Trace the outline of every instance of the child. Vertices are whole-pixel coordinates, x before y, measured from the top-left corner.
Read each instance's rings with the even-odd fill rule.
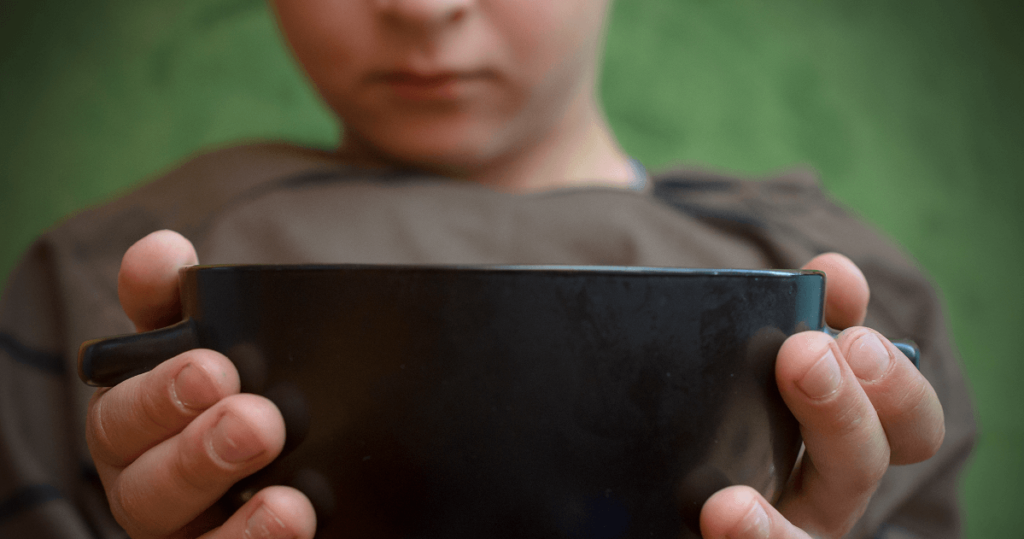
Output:
[[[14,506],[9,530],[46,529],[55,538],[117,533],[102,507],[105,498],[117,523],[133,537],[312,537],[316,516],[302,493],[286,487],[265,488],[231,516],[218,514],[213,504],[233,483],[269,463],[281,449],[284,425],[271,402],[238,392],[237,374],[226,357],[199,349],[171,358],[152,371],[92,395],[67,370],[81,340],[129,330],[117,302],[138,331],[162,327],[178,317],[176,268],[192,263],[310,263],[314,262],[584,264],[713,267],[812,267],[829,273],[828,322],[846,330],[836,341],[820,333],[799,334],[786,342],[778,357],[777,380],[787,404],[800,421],[807,449],[799,474],[775,508],[746,486],[731,487],[714,495],[703,508],[700,525],[705,538],[851,536],[956,537],[955,478],[972,440],[973,426],[964,388],[931,291],[923,277],[894,249],[828,201],[805,172],[755,184],[703,173],[677,172],[656,180],[622,152],[605,121],[594,92],[608,0],[281,0],[274,3],[281,26],[308,75],[345,126],[342,146],[332,154],[277,144],[235,148],[201,156],[155,183],[71,220],[39,241],[13,275],[0,312],[5,341],[4,386],[3,491],[24,494]],[[860,327],[867,320],[877,331],[917,339],[924,355],[921,373],[876,332]],[[74,471],[81,440],[88,440],[86,477]],[[876,291],[868,314],[868,281]]]

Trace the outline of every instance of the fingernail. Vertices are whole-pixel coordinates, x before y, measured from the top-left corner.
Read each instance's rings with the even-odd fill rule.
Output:
[[[287,539],[295,537],[295,534],[290,533],[283,522],[272,512],[265,505],[261,505],[250,517],[247,521],[244,536],[251,539]]]
[[[228,463],[239,464],[250,460],[263,452],[262,443],[251,428],[237,417],[230,413],[225,413],[209,434],[210,445],[217,456]]]
[[[797,383],[798,387],[809,397],[813,399],[821,399],[833,393],[838,389],[841,382],[841,372],[837,360],[829,347],[825,353],[804,375]]]
[[[213,405],[218,399],[216,388],[205,370],[188,363],[173,380],[171,388],[172,397],[184,407],[196,410],[203,410]]]
[[[847,360],[855,375],[860,379],[866,381],[874,381],[880,379],[888,369],[891,361],[890,353],[877,335],[871,332],[867,332],[855,341],[851,347]]]
[[[765,539],[769,538],[770,532],[770,521],[767,513],[761,505],[755,500],[750,509],[743,519],[742,523],[743,529],[737,534],[730,534],[730,538],[741,539]]]

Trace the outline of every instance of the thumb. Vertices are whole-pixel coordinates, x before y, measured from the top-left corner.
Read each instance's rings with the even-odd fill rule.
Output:
[[[837,329],[844,329],[862,324],[866,315],[870,294],[868,283],[862,272],[849,258],[837,253],[825,253],[814,258],[802,268],[823,271],[826,275],[826,299],[825,312],[827,325]]]
[[[123,309],[139,331],[146,331],[162,327],[178,321],[181,310],[178,283],[178,269],[185,266],[198,264],[198,257],[191,242],[176,232],[168,230],[161,230],[147,235],[129,248],[123,257],[118,276],[118,294]]]

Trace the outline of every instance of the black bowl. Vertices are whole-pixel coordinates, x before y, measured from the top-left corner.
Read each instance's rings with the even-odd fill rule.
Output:
[[[801,442],[797,424],[779,396],[774,377],[774,359],[784,339],[798,331],[823,329],[824,274],[817,272],[594,267],[455,267],[335,265],[329,266],[195,266],[181,270],[182,322],[164,330],[85,343],[80,356],[80,374],[88,384],[112,385],[192,347],[220,350],[238,366],[244,391],[264,394],[277,404],[286,420],[286,451],[270,466],[239,484],[224,499],[235,506],[266,484],[292,484],[308,494],[318,512],[320,537],[398,538],[403,537],[504,537],[673,538],[693,536],[700,507],[711,493],[730,484],[749,484],[774,502],[791,473]]]

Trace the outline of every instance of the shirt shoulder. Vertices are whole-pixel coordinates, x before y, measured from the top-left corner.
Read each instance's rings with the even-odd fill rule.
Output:
[[[772,266],[779,268],[799,268],[815,256],[827,252],[838,252],[852,259],[865,275],[872,290],[872,307],[870,315],[875,323],[900,336],[912,336],[926,332],[918,324],[924,318],[931,318],[938,309],[940,301],[930,279],[910,254],[888,235],[839,202],[825,190],[814,171],[808,168],[796,168],[765,177],[744,178],[698,169],[674,169],[657,175],[653,191],[655,197],[662,202],[744,239],[765,253]]]
[[[281,143],[255,143],[223,148],[191,156],[170,170],[113,199],[75,214],[45,233],[41,240],[76,256],[78,262],[88,265],[94,260],[114,259],[119,262],[120,256],[133,243],[150,232],[161,229],[173,229],[187,236],[212,215],[235,199],[289,177],[321,170],[331,170],[334,175],[345,173],[346,167],[329,153]]]
[[[773,245],[786,262],[800,264],[817,254],[830,251],[841,252],[854,259],[886,259],[901,266],[910,258],[892,239],[837,200],[824,188],[817,173],[809,167],[799,167],[760,177],[743,177],[699,169],[676,168],[656,175],[652,194],[659,200],[679,210],[750,236],[756,236]]]

